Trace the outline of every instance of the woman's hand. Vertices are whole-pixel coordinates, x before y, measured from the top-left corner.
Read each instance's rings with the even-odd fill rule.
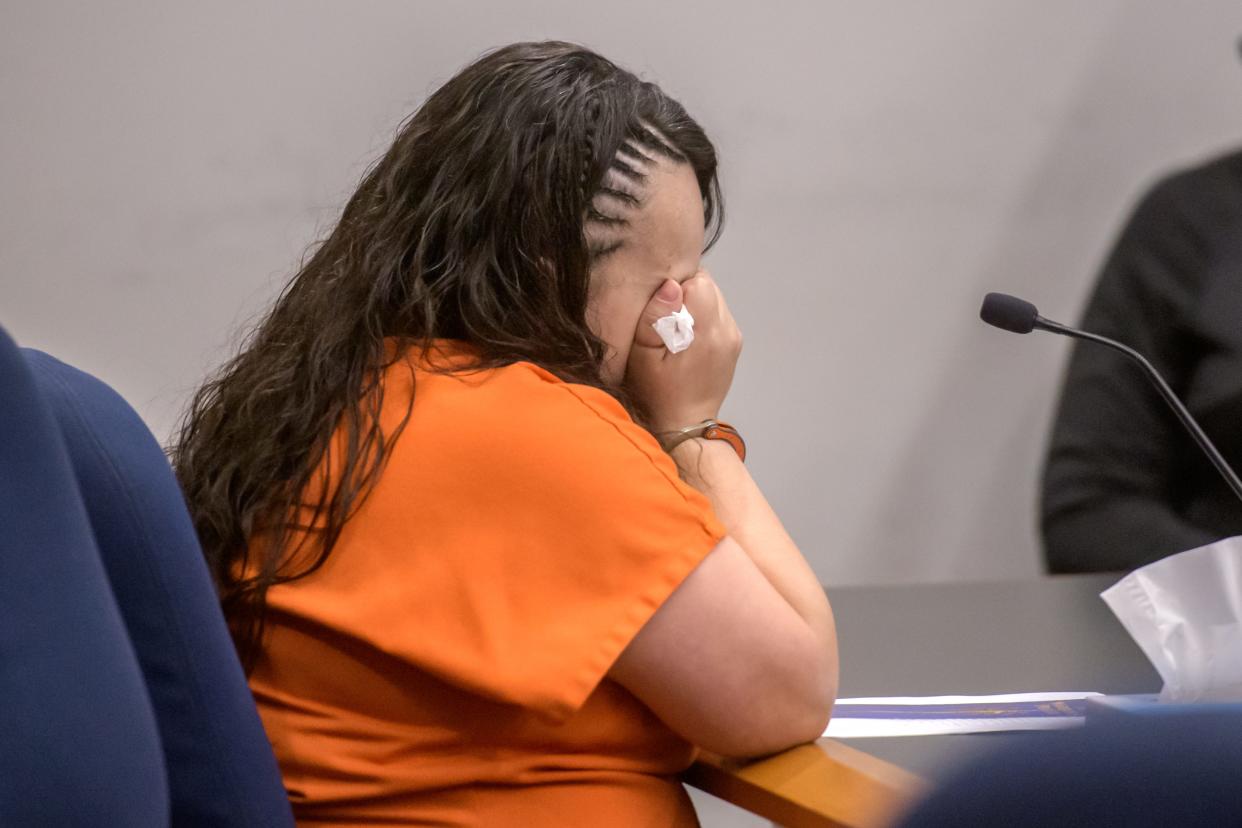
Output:
[[[651,298],[639,319],[627,365],[626,382],[648,413],[652,429],[657,432],[678,430],[717,416],[730,387],[742,344],[741,334],[718,287],[707,271],[700,270],[695,276],[680,284],[671,279],[665,281]],[[655,321],[680,309],[683,303],[694,319],[694,341],[687,349],[677,354],[670,353],[652,326]]]

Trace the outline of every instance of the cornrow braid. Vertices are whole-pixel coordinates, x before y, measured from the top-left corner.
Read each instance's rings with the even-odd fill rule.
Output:
[[[589,100],[586,106],[584,116],[584,127],[583,150],[580,178],[580,190],[581,202],[589,207],[593,193],[591,174],[595,165],[596,151],[596,138],[597,124],[601,109],[601,105],[599,99],[593,95]]]
[[[629,223],[624,212],[642,207],[641,193],[647,178],[646,166],[657,163],[660,156],[678,163],[686,163],[686,156],[664,138],[660,132],[644,121],[639,120],[628,127],[623,142],[605,169],[602,184],[588,197],[586,215],[587,223],[599,226],[604,232],[588,233],[590,259],[594,262],[619,248],[623,241],[616,232]],[[600,207],[609,202],[622,209],[606,211]]]
[[[649,150],[680,163],[687,163],[686,155],[672,145],[668,140],[649,124],[640,121],[629,132],[627,138],[627,144]]]

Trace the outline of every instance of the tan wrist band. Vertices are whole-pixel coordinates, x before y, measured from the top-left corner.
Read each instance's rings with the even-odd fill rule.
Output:
[[[670,452],[676,447],[688,440],[698,438],[710,440],[720,440],[729,444],[734,450],[742,461],[746,459],[746,444],[737,429],[727,423],[712,419],[708,419],[696,425],[672,432],[663,432],[656,436],[665,451]]]

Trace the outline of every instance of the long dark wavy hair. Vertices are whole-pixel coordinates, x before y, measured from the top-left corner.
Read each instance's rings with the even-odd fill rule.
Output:
[[[250,331],[238,353],[194,395],[170,451],[242,661],[250,670],[261,648],[267,589],[314,572],[326,561],[345,523],[376,481],[401,427],[384,434],[378,417],[383,401],[382,375],[405,348],[444,338],[472,343],[479,369],[529,360],[568,381],[601,387],[634,408],[601,374],[606,347],[585,321],[592,257],[607,253],[588,241],[587,225],[624,223],[617,210],[601,209],[603,195],[620,205],[632,202],[633,186],[641,186],[644,173],[626,158],[658,156],[692,166],[700,186],[711,243],[720,233],[721,206],[715,150],[701,128],[674,99],[590,50],[564,42],[517,43],[486,54],[439,88],[399,129],[392,147],[368,170],[331,233],[312,250],[266,316]]]

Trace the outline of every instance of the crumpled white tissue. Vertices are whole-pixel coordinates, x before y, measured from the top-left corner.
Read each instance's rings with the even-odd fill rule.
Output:
[[[1159,560],[1131,573],[1101,595],[1159,673],[1164,683],[1160,701],[1181,702],[1242,700],[1242,537],[1234,537]]]
[[[683,351],[690,346],[694,339],[694,318],[683,304],[680,310],[655,321],[652,326],[663,341],[667,349],[674,354]]]

